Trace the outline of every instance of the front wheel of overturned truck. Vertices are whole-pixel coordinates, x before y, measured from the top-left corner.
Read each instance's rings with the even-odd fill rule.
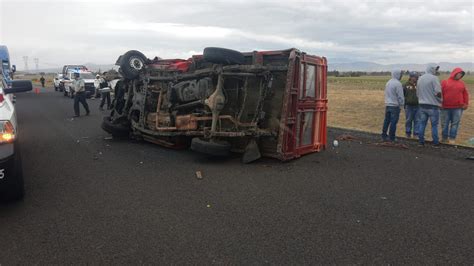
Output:
[[[125,138],[129,137],[130,133],[130,123],[125,117],[113,120],[112,121],[111,117],[107,116],[108,117],[104,117],[101,126],[103,130],[110,134],[115,138]]]

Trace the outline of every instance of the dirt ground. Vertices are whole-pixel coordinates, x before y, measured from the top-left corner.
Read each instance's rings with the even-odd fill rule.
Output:
[[[328,121],[329,126],[352,129],[376,133],[380,133],[384,117],[384,87],[389,77],[330,77],[328,80],[328,96],[329,100]],[[474,109],[471,103],[471,107],[464,112],[458,134],[457,142],[459,145],[474,146],[468,140],[474,137]],[[404,136],[405,114],[403,110],[398,124],[397,132],[397,136]],[[474,92],[474,76],[471,75],[464,78],[472,99]],[[425,137],[431,141],[431,133],[430,126],[428,126]],[[447,76],[441,76],[444,80]]]

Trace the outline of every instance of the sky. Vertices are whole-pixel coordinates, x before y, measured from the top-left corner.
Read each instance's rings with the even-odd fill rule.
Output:
[[[39,58],[40,68],[52,68],[67,64],[95,63],[100,64],[113,64],[119,55],[132,49],[141,51],[150,58],[157,56],[164,58],[187,58],[194,54],[201,54],[205,47],[222,47],[243,51],[288,49],[294,47],[313,55],[326,56],[330,62],[349,62],[368,61],[384,64],[403,63],[454,62],[474,62],[474,11],[473,0],[432,1],[362,0],[331,1],[255,0],[228,1],[190,0],[162,1],[101,0],[89,1],[46,1],[0,0],[0,44],[8,45],[13,62],[20,70],[24,67],[23,56],[28,56],[30,69],[34,66],[33,58]]]

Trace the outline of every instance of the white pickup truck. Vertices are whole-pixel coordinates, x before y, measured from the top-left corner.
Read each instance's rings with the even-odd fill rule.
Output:
[[[63,79],[63,74],[59,73],[54,77],[53,82],[53,84],[56,92],[57,90],[61,91],[61,89],[60,84]]]
[[[74,97],[74,91],[72,83],[74,79],[74,73],[79,73],[81,78],[83,79],[85,83],[85,87],[86,97],[90,97],[94,95],[96,90],[94,84],[95,77],[93,73],[88,71],[68,71],[66,76],[64,76],[62,81],[62,85],[64,89],[64,96],[68,96],[72,98]]]

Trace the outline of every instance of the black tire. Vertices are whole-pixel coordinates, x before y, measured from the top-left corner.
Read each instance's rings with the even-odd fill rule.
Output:
[[[101,125],[102,129],[113,136],[115,138],[124,138],[129,137],[130,133],[130,127],[129,122],[123,119],[120,121],[112,121],[109,116],[103,118],[103,121]]]
[[[206,61],[217,64],[231,65],[232,64],[244,64],[245,62],[245,58],[243,54],[237,51],[224,48],[210,47],[208,47],[204,49],[203,53],[203,57]]]
[[[145,55],[138,51],[134,50],[130,50],[120,57],[120,68],[122,76],[127,79],[134,79],[138,76],[140,71],[145,67],[146,57]]]
[[[199,138],[193,138],[191,144],[191,150],[201,153],[213,156],[222,157],[226,157],[230,155],[231,145],[231,144],[225,141],[216,142],[212,141],[203,140]]]

